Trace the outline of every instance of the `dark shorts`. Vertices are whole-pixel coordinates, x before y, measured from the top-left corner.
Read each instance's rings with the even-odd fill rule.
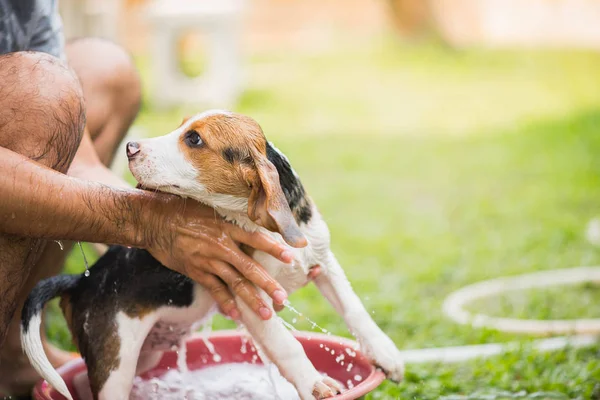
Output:
[[[44,52],[55,56],[64,60],[64,39],[61,19],[58,12],[58,0],[0,0],[0,54],[11,52],[28,50]]]

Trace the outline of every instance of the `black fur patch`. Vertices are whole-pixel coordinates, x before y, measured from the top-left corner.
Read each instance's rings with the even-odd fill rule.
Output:
[[[37,284],[32,291],[24,304],[21,315],[21,323],[24,333],[28,332],[30,322],[33,317],[41,312],[47,302],[60,295],[64,292],[71,289],[76,286],[80,278],[80,275],[59,275],[42,281]]]
[[[82,277],[80,283],[69,292],[72,303],[92,309],[97,309],[103,305],[115,307],[129,314],[135,314],[140,308],[153,309],[166,305],[177,307],[186,307],[191,305],[193,301],[193,281],[188,278],[165,267],[145,250],[115,246],[111,246],[108,252],[97,261],[91,269],[89,277]]]
[[[266,151],[268,160],[274,164],[278,172],[281,186],[290,208],[298,224],[302,223],[306,223],[311,219],[312,215],[311,203],[299,178],[294,173],[288,161],[267,141]]]

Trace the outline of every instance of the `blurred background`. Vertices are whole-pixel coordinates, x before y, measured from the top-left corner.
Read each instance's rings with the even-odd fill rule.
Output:
[[[535,271],[598,264],[600,251],[586,240],[586,224],[600,212],[600,0],[182,0],[60,0],[67,36],[102,36],[118,42],[131,52],[144,80],[144,104],[130,136],[157,136],[173,130],[185,115],[216,107],[230,108],[258,119],[266,134],[289,157],[332,230],[332,247],[357,291],[376,321],[402,349],[459,345],[519,340],[521,350],[501,357],[461,364],[408,366],[406,382],[398,386],[387,382],[367,399],[500,399],[505,398],[600,399],[600,347],[541,354],[531,350],[530,338],[459,326],[444,318],[440,304],[451,291],[480,280]],[[472,309],[496,316],[546,319],[600,317],[600,285],[590,284],[522,292],[481,301]],[[349,335],[342,321],[313,287],[308,287],[290,298],[295,307],[335,334]],[[71,346],[67,331],[56,310],[48,322],[52,337],[66,347]],[[74,252],[66,269],[79,272],[84,266],[80,254]],[[126,174],[123,150],[113,168]],[[232,327],[230,322],[217,318],[215,328]],[[309,330],[311,325],[299,320],[297,328]],[[293,316],[284,312],[281,316],[290,322]]]

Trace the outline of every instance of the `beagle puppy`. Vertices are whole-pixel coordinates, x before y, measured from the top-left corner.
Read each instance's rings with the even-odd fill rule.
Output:
[[[249,231],[259,231],[270,235],[279,241],[298,246],[307,243],[304,248],[294,248],[294,262],[288,265],[258,250],[249,254],[290,293],[306,285],[311,267],[319,265],[322,271],[314,280],[320,291],[342,317],[360,345],[360,350],[394,382],[403,378],[403,366],[399,351],[391,340],[375,323],[352,288],[330,247],[329,230],[286,157],[267,140],[257,122],[247,116],[225,111],[208,111],[185,120],[179,128],[164,136],[127,143],[130,170],[141,186],[191,198],[211,206],[224,218]],[[57,390],[67,398],[72,399],[63,380],[53,368],[45,355],[40,338],[41,313],[45,303],[55,297],[61,296],[61,306],[75,343],[86,363],[93,399],[108,400],[125,400],[129,398],[134,376],[154,367],[165,351],[179,345],[198,323],[211,317],[217,311],[212,297],[203,287],[183,275],[164,267],[145,250],[113,246],[91,267],[89,275],[61,275],[41,281],[30,294],[22,313],[21,336],[23,348],[36,370]],[[297,390],[301,399],[323,399],[341,392],[338,384],[318,372],[307,357],[303,348],[277,317],[262,321],[240,298],[235,298],[242,322],[262,354],[277,366],[280,372]],[[272,300],[261,290],[261,295],[272,308]]]

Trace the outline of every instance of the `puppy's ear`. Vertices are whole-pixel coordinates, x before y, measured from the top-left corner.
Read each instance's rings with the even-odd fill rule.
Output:
[[[278,172],[275,167],[265,156],[262,155],[254,158],[257,171],[257,176],[251,183],[252,186],[248,204],[248,215],[250,219],[259,225],[271,231],[280,233],[285,241],[291,246],[299,248],[307,245],[307,241],[296,222],[285,197],[280,185]]]

